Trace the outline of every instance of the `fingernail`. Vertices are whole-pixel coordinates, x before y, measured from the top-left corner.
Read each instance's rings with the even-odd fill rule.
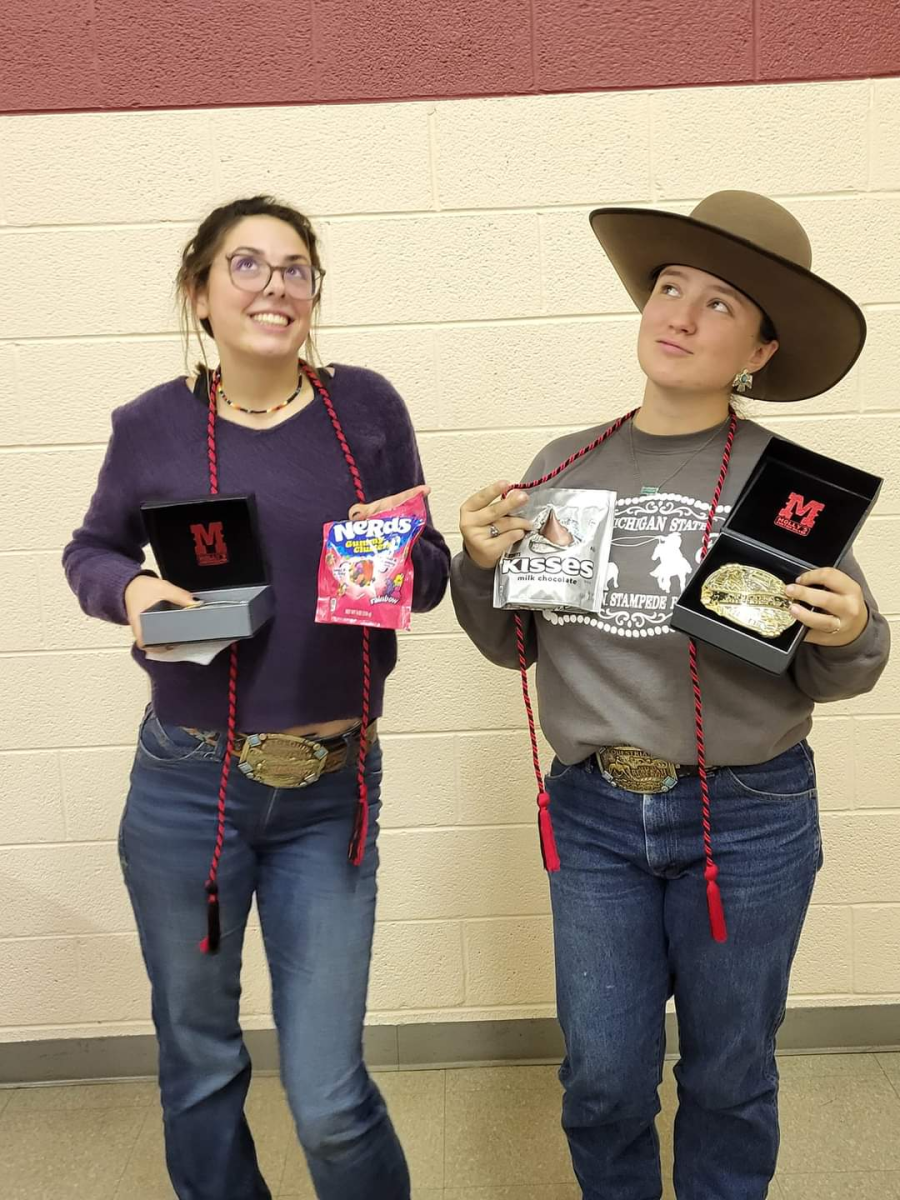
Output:
[[[793,596],[797,594],[797,589],[795,585],[791,584],[786,587],[786,594],[789,596]]]
[[[800,605],[796,604],[792,604],[790,607],[790,612],[795,616],[800,614],[802,610]]]

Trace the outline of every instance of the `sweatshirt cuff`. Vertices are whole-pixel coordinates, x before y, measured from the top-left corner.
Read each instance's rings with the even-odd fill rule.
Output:
[[[129,623],[125,602],[125,592],[130,583],[139,576],[144,576],[156,577],[156,572],[142,567],[137,563],[122,563],[110,577],[108,581],[109,590],[109,612],[111,620],[115,623],[125,625]]]
[[[454,557],[452,565],[452,574],[464,588],[480,595],[493,595],[495,568],[483,568],[474,563],[466,551],[464,549]]]
[[[880,661],[882,654],[882,647],[884,632],[882,621],[877,614],[870,610],[867,625],[861,634],[853,641],[844,645],[830,646],[826,644],[806,645],[806,649],[820,653],[824,662],[845,664],[858,662],[862,665],[867,663]]]

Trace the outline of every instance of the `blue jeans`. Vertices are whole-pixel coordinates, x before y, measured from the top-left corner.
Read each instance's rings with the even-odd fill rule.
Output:
[[[216,834],[216,809],[224,737],[203,740],[179,727],[163,726],[149,710],[142,724],[120,836],[120,854],[152,990],[152,1010],[160,1047],[160,1082],[169,1172],[179,1200],[269,1200],[271,1194],[259,1171],[253,1140],[243,1110],[252,1070],[239,1022],[240,973],[244,932],[254,893],[270,968],[274,1017],[279,1037],[282,1079],[318,1196],[323,1200],[409,1200],[410,1186],[405,1159],[380,1094],[362,1062],[362,1036],[376,902],[377,839],[382,755],[377,743],[367,757],[371,814],[366,856],[361,868],[350,865],[347,855],[357,800],[354,742],[346,766],[304,789],[272,789],[232,770],[228,789],[226,835],[219,873],[222,937],[220,953],[209,957],[198,950],[207,923],[204,887]]]
[[[680,1041],[674,1182],[679,1200],[764,1200],[775,1168],[779,1141],[775,1036],[784,1016],[790,970],[821,858],[815,775],[810,748],[803,742],[765,764],[722,770],[710,777],[713,842],[729,933],[724,945],[712,941],[706,907],[699,779],[686,776],[669,793],[641,796],[608,784],[594,759],[567,768],[555,761],[548,782],[562,869],[551,877],[559,1017],[565,1038],[563,1123],[584,1200],[659,1200],[662,1189],[656,1118],[665,1047],[665,1005],[674,995]]]

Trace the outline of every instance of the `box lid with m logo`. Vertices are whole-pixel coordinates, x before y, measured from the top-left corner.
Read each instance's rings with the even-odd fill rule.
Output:
[[[215,589],[261,586],[267,584],[267,570],[258,531],[254,497],[248,494],[208,496],[188,501],[149,501],[141,506],[145,527],[161,576],[165,579],[191,592],[207,591]]]
[[[817,453],[780,437],[772,437],[765,449],[731,513],[723,531],[754,542],[811,568],[836,565],[849,547],[878,496],[882,483],[880,478],[858,468]]]

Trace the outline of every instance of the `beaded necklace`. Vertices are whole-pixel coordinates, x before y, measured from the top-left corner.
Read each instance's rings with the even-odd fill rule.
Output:
[[[266,409],[255,409],[244,407],[229,399],[224,391],[221,380],[221,368],[217,366],[212,377],[211,386],[217,397],[234,410],[251,415],[266,415],[277,412],[286,407],[295,400],[302,390],[305,376],[300,374],[298,384],[295,390],[286,400]]]

